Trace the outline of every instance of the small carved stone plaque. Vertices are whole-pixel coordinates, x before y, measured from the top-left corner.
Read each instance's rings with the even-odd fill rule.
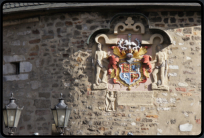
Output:
[[[117,101],[118,105],[152,105],[153,103],[153,96],[154,92],[153,91],[150,91],[146,92],[118,92],[117,95]]]

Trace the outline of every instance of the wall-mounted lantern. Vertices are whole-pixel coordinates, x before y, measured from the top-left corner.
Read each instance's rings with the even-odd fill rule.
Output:
[[[60,94],[61,96],[59,100],[59,102],[52,110],[51,108],[54,117],[54,121],[57,129],[59,130],[57,131],[61,134],[59,135],[64,135],[64,129],[67,127],[71,111],[71,108],[67,108],[69,107],[64,103],[64,99],[62,99],[62,93]]]
[[[23,111],[23,107],[21,108],[19,108],[15,102],[16,99],[13,97],[13,93],[12,92],[10,99],[10,103],[6,105],[4,109],[3,110],[3,117],[6,129],[7,128],[9,128],[9,135],[13,135],[15,133],[12,131],[13,127],[16,131],[16,127],[17,128],[21,113],[22,109]]]

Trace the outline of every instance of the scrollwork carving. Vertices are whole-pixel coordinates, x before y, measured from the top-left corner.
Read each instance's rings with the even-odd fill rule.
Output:
[[[119,30],[122,32],[123,32],[127,29],[131,29],[135,31],[135,32],[139,32],[137,31],[141,30],[141,34],[144,34],[145,32],[145,28],[143,24],[141,23],[136,23],[134,24],[134,20],[133,22],[132,17],[128,17],[126,21],[125,20],[125,24],[124,23],[120,23],[116,24],[115,28],[114,29],[114,34],[118,34],[118,29],[121,25],[123,28]],[[140,29],[138,28],[136,27],[140,27]],[[126,23],[128,25],[125,25]],[[134,25],[132,25],[133,23]]]

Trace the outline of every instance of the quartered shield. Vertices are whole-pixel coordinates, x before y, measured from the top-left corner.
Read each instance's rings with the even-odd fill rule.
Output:
[[[134,62],[130,63],[126,62],[121,63],[119,64],[120,70],[119,76],[121,80],[122,80],[126,83],[130,85],[132,84],[141,78],[140,67],[141,67],[141,63],[139,62]]]

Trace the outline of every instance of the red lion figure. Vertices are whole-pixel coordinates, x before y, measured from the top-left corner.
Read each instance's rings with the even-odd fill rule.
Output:
[[[147,79],[147,76],[145,74],[145,69],[148,68],[148,72],[151,73],[152,71],[152,66],[150,62],[152,58],[150,58],[152,57],[148,55],[144,55],[141,61],[142,61],[143,65],[142,63],[143,75],[144,75],[146,79],[145,78],[143,82],[140,83],[145,83]]]
[[[117,63],[118,61],[119,63],[119,58],[114,55],[108,57],[109,62],[108,69],[108,74],[111,74],[111,68],[110,70],[111,67],[114,68],[114,72],[116,77],[116,73],[117,65],[116,67]]]

